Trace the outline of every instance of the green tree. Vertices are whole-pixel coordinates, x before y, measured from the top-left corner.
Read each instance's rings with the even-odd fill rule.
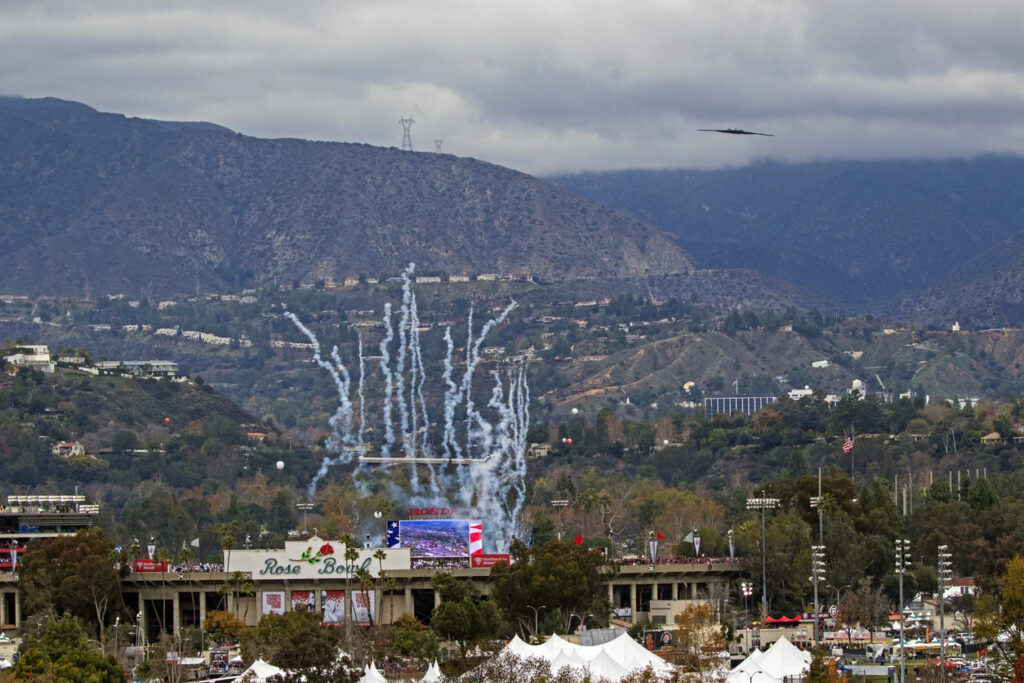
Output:
[[[121,596],[121,575],[115,562],[117,555],[111,542],[97,529],[81,529],[74,536],[62,536],[33,542],[26,552],[19,569],[20,591],[26,613],[32,615],[54,615],[68,612],[95,627],[101,642],[105,640],[105,628],[116,616],[127,615]]]
[[[458,645],[462,658],[466,657],[471,644],[489,639],[497,634],[503,622],[496,603],[482,598],[479,589],[470,581],[457,579],[450,574],[439,572],[434,575],[431,582],[434,590],[438,592],[441,602],[432,612],[431,621],[431,628],[443,638],[453,641]]]
[[[102,656],[89,646],[87,634],[74,616],[67,613],[59,619],[51,619],[41,634],[36,638],[26,639],[21,648],[21,655],[9,674],[9,681],[49,681],[73,683],[122,683],[125,676],[113,656]]]
[[[332,681],[347,683],[356,681],[361,677],[348,658],[340,656],[339,631],[322,626],[319,615],[306,612],[290,611],[280,615],[274,614],[265,615],[256,626],[244,632],[242,636],[242,654],[244,661],[251,662],[260,657],[287,671],[286,683],[305,681],[312,683],[325,683]]]
[[[564,629],[572,613],[579,615],[590,613],[603,623],[611,611],[607,599],[607,583],[618,567],[599,550],[587,550],[574,544],[552,540],[542,546],[530,548],[517,539],[510,546],[511,566],[500,564],[492,568],[493,597],[511,623],[524,635],[533,632],[535,621],[544,621],[546,613],[553,612],[558,613],[558,619]],[[539,613],[539,620],[534,611],[535,607]]]
[[[401,655],[415,657],[422,660],[428,660],[437,656],[439,645],[437,635],[412,615],[404,614],[393,623],[393,639],[395,651]]]

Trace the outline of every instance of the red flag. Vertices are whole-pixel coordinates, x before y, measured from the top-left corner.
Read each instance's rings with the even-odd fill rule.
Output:
[[[665,540],[665,536],[659,532],[656,532],[656,539],[659,540]]]
[[[844,454],[848,454],[854,449],[854,444],[852,436],[849,436],[844,443],[842,447]]]
[[[573,539],[575,544],[582,546],[583,544],[583,535],[579,535]]]

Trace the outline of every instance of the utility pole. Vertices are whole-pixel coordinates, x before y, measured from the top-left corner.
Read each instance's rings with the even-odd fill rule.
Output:
[[[905,683],[906,677],[905,652],[905,624],[904,601],[904,576],[911,563],[909,558],[910,554],[910,541],[906,539],[895,539],[895,570],[899,578],[899,599],[900,621],[900,656],[899,683]]]
[[[411,136],[411,125],[416,122],[414,120],[411,116],[408,118],[402,117],[399,122],[403,128],[403,137],[401,150],[405,151],[413,151]]]
[[[763,497],[761,498],[748,498],[746,502],[746,506],[748,510],[761,510],[762,534],[762,542],[761,546],[762,558],[762,619],[768,615],[767,600],[767,580],[766,557],[766,509],[770,508],[775,509],[779,504],[779,499]]]
[[[938,545],[937,568],[939,593],[938,597],[940,620],[940,665],[943,680],[947,677],[946,664],[946,635],[944,623],[944,599],[945,587],[952,579],[952,556],[947,545]]]

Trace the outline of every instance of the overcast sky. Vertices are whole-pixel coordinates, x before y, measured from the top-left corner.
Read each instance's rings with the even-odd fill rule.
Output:
[[[164,119],[212,121],[249,135],[402,145],[401,116],[413,116],[413,148],[431,152],[440,138],[445,152],[478,158],[536,174],[629,168],[709,168],[767,158],[798,160],[829,158],[940,157],[1024,152],[1024,3],[1019,0],[700,0],[511,0],[334,0],[329,2],[273,1],[67,0],[60,2],[0,0],[0,93],[30,97],[53,96],[82,102],[100,110]],[[776,134],[776,138],[697,133],[706,127],[737,127]]]

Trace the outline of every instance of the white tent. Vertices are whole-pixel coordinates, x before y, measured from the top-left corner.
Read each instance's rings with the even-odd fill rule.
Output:
[[[437,660],[435,659],[428,669],[425,675],[420,681],[420,683],[437,683],[441,680],[442,676]]]
[[[364,668],[364,675],[359,679],[359,683],[387,683],[386,678],[381,674],[372,661]]]
[[[267,680],[274,676],[285,674],[284,670],[270,664],[261,659],[256,659],[248,669],[239,676],[239,680],[262,682]]]
[[[783,636],[772,646],[763,652],[755,651],[729,673],[726,679],[727,683],[749,682],[753,674],[760,673],[757,679],[760,683],[772,683],[791,676],[800,676],[809,669],[812,657],[808,652],[802,651],[796,647]]]
[[[516,636],[507,645],[504,651],[509,651],[522,658],[539,657],[550,662],[553,674],[564,666],[569,666],[579,673],[588,673],[593,677],[603,677],[613,681],[619,680],[630,672],[651,667],[657,675],[668,677],[674,673],[674,667],[647,650],[624,633],[613,640],[600,645],[584,646],[575,644],[553,635],[543,644],[534,646],[526,643]]]
[[[650,665],[656,674],[667,675],[674,673],[674,667],[642,646],[631,638],[627,633],[623,634],[611,641],[599,647],[604,648],[615,661],[629,670],[643,669]]]
[[[587,663],[587,672],[592,680],[599,680],[603,678],[613,681],[618,681],[629,674],[629,670],[624,667],[617,662],[606,652],[603,651]]]

